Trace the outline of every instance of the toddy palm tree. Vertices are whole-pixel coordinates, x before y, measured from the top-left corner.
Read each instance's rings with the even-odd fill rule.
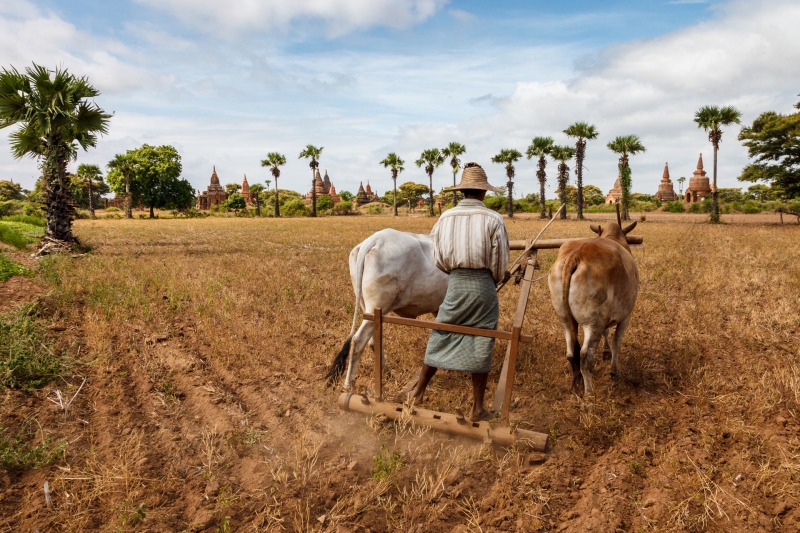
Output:
[[[676,180],[679,184],[679,189],[681,197],[683,194],[683,185],[686,180],[686,178],[682,176]]]
[[[133,162],[126,152],[126,154],[116,154],[113,159],[106,165],[109,171],[118,171],[123,177],[125,185],[125,202],[124,207],[126,219],[132,219],[132,198],[130,186],[130,177],[133,170]]]
[[[388,154],[386,158],[379,162],[386,168],[390,168],[391,170],[393,182],[393,208],[394,216],[398,216],[397,203],[397,187],[396,182],[398,174],[404,170],[404,161],[393,152]]]
[[[312,186],[311,190],[312,194],[312,211],[311,216],[316,216],[316,203],[315,176],[315,172],[319,165],[319,161],[320,155],[324,148],[323,146],[318,148],[312,145],[307,145],[307,147],[300,153],[299,158],[311,158],[309,165],[312,171]]]
[[[428,175],[430,184],[429,189],[429,212],[431,216],[434,216],[434,203],[433,199],[434,191],[432,183],[432,178],[434,170],[444,162],[444,157],[438,148],[423,150],[419,159],[414,163],[419,167],[425,166],[425,170]]]
[[[280,217],[280,205],[278,195],[279,190],[278,187],[278,179],[281,173],[279,167],[286,164],[286,157],[280,153],[274,152],[268,153],[268,154],[266,159],[261,161],[261,167],[271,167],[270,169],[275,181],[275,217]]]
[[[629,203],[631,187],[631,171],[629,165],[629,155],[634,155],[638,153],[647,151],[637,135],[628,135],[624,136],[618,136],[606,146],[615,153],[620,154],[618,166],[620,173],[620,182],[622,190],[622,220],[630,220],[629,211]]]
[[[251,198],[255,206],[256,210],[256,216],[261,217],[260,202],[260,195],[265,189],[264,185],[257,183],[253,183],[250,187]]]
[[[532,140],[532,144],[528,148],[526,153],[529,160],[535,157],[538,158],[538,169],[536,175],[539,181],[540,187],[540,219],[547,219],[545,199],[546,165],[546,158],[550,153],[554,145],[554,140],[550,137],[537,137]]]
[[[460,162],[459,157],[465,153],[466,149],[464,145],[456,142],[452,142],[446,147],[441,150],[442,155],[446,158],[450,158],[450,163],[453,173],[453,186],[456,187],[456,179],[457,173],[460,167]],[[458,201],[458,196],[457,191],[453,190],[453,206],[457,205]]]
[[[717,161],[719,146],[723,131],[720,127],[740,123],[741,113],[735,107],[731,106],[717,107],[719,106],[705,106],[696,112],[694,120],[697,124],[699,128],[703,128],[708,133],[708,137],[714,148],[713,178],[712,199],[712,210],[710,218],[710,222],[715,223],[719,223],[719,212],[717,182]]]
[[[559,162],[558,171],[559,194],[561,203],[564,204],[567,202],[566,189],[569,179],[569,169],[567,162],[575,155],[576,149],[570,146],[553,146],[550,151],[550,155],[554,160]],[[561,219],[567,219],[566,208],[561,211]]]
[[[86,188],[88,195],[88,205],[91,219],[96,218],[94,204],[94,188],[99,185],[103,185],[103,177],[99,166],[88,164],[79,164],[76,175],[81,184],[81,188]]]
[[[46,224],[45,237],[69,243],[74,242],[71,227],[74,214],[66,169],[69,161],[77,156],[78,146],[86,151],[90,147],[95,147],[98,134],[107,134],[110,116],[91,100],[100,94],[88,81],[86,77],[79,78],[64,69],[57,68],[53,72],[35,63],[22,73],[13,68],[0,71],[0,129],[20,123],[20,128],[9,135],[12,154],[17,159],[27,156],[40,160],[40,166],[45,183],[44,199]]]
[[[586,141],[596,139],[599,134],[595,126],[584,122],[576,122],[563,131],[569,137],[577,138],[575,149],[576,165],[576,174],[577,178],[576,182],[577,190],[577,218],[582,221],[583,217],[583,185],[582,176],[586,145]]]
[[[513,217],[513,179],[515,174],[514,163],[522,158],[522,154],[515,149],[501,149],[498,154],[491,158],[491,162],[505,164],[506,174],[508,178],[507,187],[508,200],[507,203],[507,212],[509,217]]]

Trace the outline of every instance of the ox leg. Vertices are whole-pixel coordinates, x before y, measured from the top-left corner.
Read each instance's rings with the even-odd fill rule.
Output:
[[[603,335],[603,330],[588,327],[584,327],[584,342],[581,351],[581,362],[580,360],[581,372],[584,383],[585,394],[589,395],[593,395],[593,385],[592,378],[593,358],[601,340]]]
[[[364,320],[354,336],[352,341],[351,354],[348,363],[344,385],[345,390],[351,390],[353,385],[357,369],[363,352],[367,344],[372,338],[374,330],[374,322],[366,320]]]
[[[603,333],[604,344],[604,348],[602,352],[603,360],[608,361],[611,357],[612,353],[611,349],[611,345],[609,339],[610,328],[606,328]]]
[[[581,348],[576,335],[577,330],[570,327],[565,327],[566,352],[566,356],[571,366],[573,376],[572,385],[572,391],[578,394],[583,394],[583,381],[581,377]]]
[[[618,360],[622,337],[630,318],[630,316],[617,325],[612,341],[611,346],[612,354],[611,375],[615,377],[619,376],[618,364]]]

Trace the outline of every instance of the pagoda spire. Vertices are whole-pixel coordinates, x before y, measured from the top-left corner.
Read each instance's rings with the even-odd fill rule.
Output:
[[[697,165],[697,170],[703,171],[702,170],[704,169],[703,164],[702,153],[700,153]]]

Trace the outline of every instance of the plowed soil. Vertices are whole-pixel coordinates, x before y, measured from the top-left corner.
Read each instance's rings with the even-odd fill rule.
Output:
[[[329,389],[321,378],[348,335],[354,302],[347,264],[350,248],[384,226],[427,234],[434,219],[360,216],[312,219],[241,219],[76,221],[76,234],[93,249],[86,256],[45,259],[35,280],[13,278],[0,294],[24,292],[36,302],[59,350],[71,361],[62,378],[35,392],[4,391],[1,405],[2,423],[12,434],[28,423],[31,443],[63,441],[65,451],[47,466],[0,472],[0,531],[226,532],[231,531],[417,532],[514,531],[799,531],[800,525],[800,346],[797,313],[800,302],[800,230],[795,226],[644,222],[633,232],[644,236],[645,247],[632,250],[641,272],[640,296],[622,347],[619,380],[609,377],[609,362],[598,357],[594,369],[596,396],[592,405],[572,394],[562,332],[551,307],[544,277],[557,253],[542,252],[523,331],[536,337],[520,351],[511,417],[523,427],[551,435],[548,453],[506,449],[337,410],[338,385]],[[425,332],[387,325],[385,332],[389,394],[398,391],[420,366],[426,344]],[[444,371],[433,379],[426,407],[451,412],[470,403],[469,376]],[[555,222],[544,237],[591,237],[587,222]],[[535,218],[507,221],[511,239],[532,238],[544,224]],[[501,328],[508,330],[519,291],[512,283],[501,292]],[[372,354],[365,352],[355,389],[370,386]],[[492,399],[506,345],[498,341],[488,395]]]

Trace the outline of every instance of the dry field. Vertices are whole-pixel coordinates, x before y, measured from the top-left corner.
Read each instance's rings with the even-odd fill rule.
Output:
[[[594,408],[588,411],[571,392],[563,341],[543,279],[534,284],[524,328],[536,341],[521,348],[512,414],[525,427],[551,434],[551,451],[545,455],[502,449],[336,411],[338,392],[320,380],[349,331],[354,301],[346,262],[351,247],[383,226],[428,233],[433,219],[360,216],[315,219],[77,220],[76,233],[94,249],[86,256],[45,261],[35,281],[41,315],[73,362],[64,376],[37,392],[4,391],[0,407],[4,426],[13,428],[33,419],[37,438],[67,439],[65,451],[52,463],[35,470],[0,472],[0,531],[218,532],[271,531],[379,532],[606,531],[793,531],[800,529],[800,251],[797,225],[718,225],[647,221],[634,231],[644,236],[646,247],[634,250],[641,276],[640,296],[622,348],[618,381],[608,377],[609,362],[596,358]],[[398,390],[421,363],[427,337],[422,331],[386,326],[388,391]],[[469,376],[443,372],[433,379],[428,405],[449,412],[470,402]],[[555,222],[545,237],[592,236],[587,223]],[[519,289],[511,284],[501,292],[501,328],[508,329]],[[544,223],[529,219],[507,222],[511,239],[531,238]],[[492,397],[505,346],[498,342],[488,398]],[[364,354],[356,387],[369,384],[371,353]],[[543,277],[555,258],[555,251],[540,252]],[[74,397],[66,410],[45,398]],[[45,480],[52,504],[45,501]]]

